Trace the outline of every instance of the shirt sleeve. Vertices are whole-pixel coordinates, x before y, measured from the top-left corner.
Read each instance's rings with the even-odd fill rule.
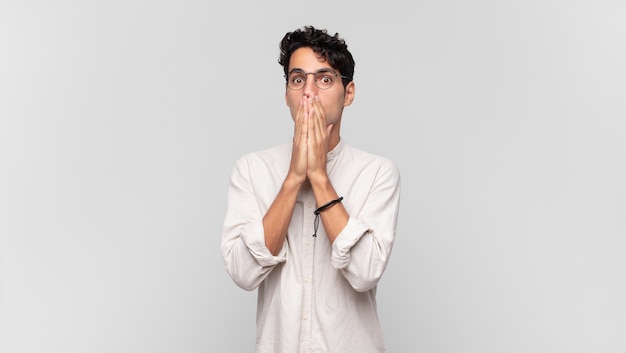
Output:
[[[398,169],[392,162],[382,165],[377,174],[371,190],[358,214],[351,214],[347,224],[334,241],[332,247],[331,261],[334,267],[340,270],[351,285],[357,291],[364,292],[375,287],[380,279],[388,263],[396,235],[400,196],[400,175]]]
[[[276,265],[286,261],[286,251],[284,245],[277,256],[273,256],[265,244],[264,230],[262,222],[263,214],[251,183],[250,172],[248,164],[244,158],[238,160],[231,175],[228,191],[226,213],[223,227],[221,243],[221,250],[227,272],[236,284],[246,290],[252,290],[258,287]]]

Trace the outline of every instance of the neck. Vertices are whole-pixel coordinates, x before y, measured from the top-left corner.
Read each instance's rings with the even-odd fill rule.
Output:
[[[340,124],[339,122],[334,125],[333,126],[330,132],[329,143],[328,147],[330,152],[331,151],[336,147],[340,140]]]

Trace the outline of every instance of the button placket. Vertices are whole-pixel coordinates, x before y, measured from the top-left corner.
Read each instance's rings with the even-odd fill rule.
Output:
[[[311,346],[312,324],[311,315],[312,317],[312,305],[314,298],[312,278],[313,278],[314,254],[314,249],[313,226],[315,203],[312,193],[309,193],[304,204],[303,213],[303,223],[302,234],[303,238],[301,271],[302,275],[303,300],[301,326],[302,328],[300,338],[301,352],[309,352]]]

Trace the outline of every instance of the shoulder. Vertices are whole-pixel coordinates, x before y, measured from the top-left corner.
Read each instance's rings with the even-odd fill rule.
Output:
[[[237,160],[237,162],[241,162],[245,161],[249,162],[257,160],[272,160],[283,157],[287,154],[291,153],[291,146],[288,142],[283,144],[273,146],[263,149],[246,153],[240,156]]]
[[[390,158],[358,148],[354,147],[350,145],[346,144],[344,153],[350,156],[348,157],[365,165],[367,165],[379,169],[387,170],[399,174],[399,170],[397,164]]]
[[[288,165],[291,154],[291,142],[273,146],[264,149],[246,153],[238,157],[235,163],[235,168],[243,168],[252,170],[281,168],[286,162]]]

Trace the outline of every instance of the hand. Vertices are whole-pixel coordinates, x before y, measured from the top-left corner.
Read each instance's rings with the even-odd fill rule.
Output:
[[[323,178],[327,177],[327,172],[326,168],[330,134],[333,124],[327,126],[325,113],[317,95],[307,99],[308,122],[307,147],[307,177],[311,180],[322,177]]]
[[[307,168],[308,164],[307,159],[307,140],[309,127],[308,124],[309,106],[307,102],[307,98],[303,96],[301,103],[294,121],[294,132],[292,154],[289,172],[288,176],[293,177],[296,183],[301,184],[307,179]]]

